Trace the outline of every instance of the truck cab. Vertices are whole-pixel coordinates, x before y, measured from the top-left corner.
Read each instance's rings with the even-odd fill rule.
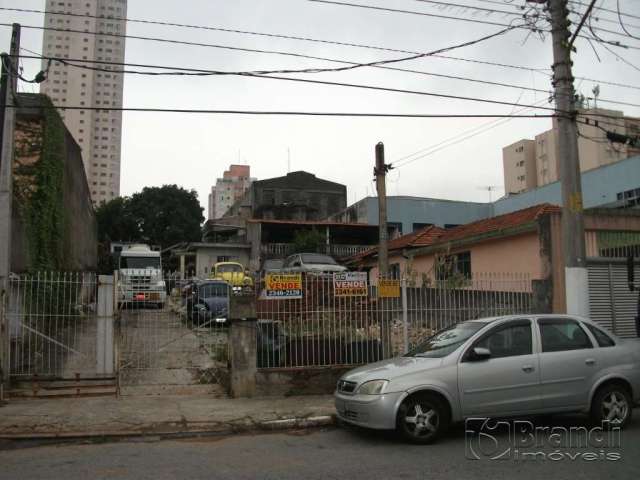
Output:
[[[126,305],[155,305],[162,309],[166,301],[166,286],[163,277],[162,265],[160,252],[152,250],[147,244],[136,244],[125,247],[120,254],[118,267],[119,279],[118,285],[119,303]]]

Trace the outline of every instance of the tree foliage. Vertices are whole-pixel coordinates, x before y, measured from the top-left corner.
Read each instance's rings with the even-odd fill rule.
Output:
[[[96,210],[100,242],[111,241],[138,241],[160,246],[165,248],[183,241],[191,242],[201,240],[201,225],[204,220],[203,209],[199,203],[197,193],[193,190],[187,190],[175,185],[165,185],[161,187],[146,187],[140,192],[136,193],[130,197],[118,198],[103,204]]]

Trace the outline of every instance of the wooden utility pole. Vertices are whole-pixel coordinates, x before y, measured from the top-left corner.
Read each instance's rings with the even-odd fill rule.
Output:
[[[384,145],[381,141],[375,146],[376,161],[376,165],[374,169],[374,174],[376,181],[376,186],[378,194],[379,220],[379,237],[378,264],[379,276],[384,277],[388,274],[388,248],[387,211],[386,186],[386,172],[391,169],[390,165],[385,164]]]
[[[548,5],[552,26],[553,54],[553,82],[555,89],[558,139],[556,144],[562,195],[562,230],[565,273],[565,293],[567,313],[585,316],[589,315],[588,276],[586,258],[580,164],[579,165],[577,114],[575,102],[574,79],[572,72],[571,52],[574,40],[584,22],[584,18],[572,36],[569,29],[571,23],[568,18],[569,13],[567,0],[549,0]],[[589,15],[589,9],[584,17]]]
[[[0,80],[0,101],[2,105],[0,112],[0,237],[0,379],[2,386],[6,385],[9,377],[9,327],[6,312],[9,275],[11,266],[12,208],[12,177],[14,150],[14,136],[16,109],[14,108],[17,91],[17,68],[20,43],[20,24],[13,24],[13,28],[9,55],[2,53],[2,70]]]

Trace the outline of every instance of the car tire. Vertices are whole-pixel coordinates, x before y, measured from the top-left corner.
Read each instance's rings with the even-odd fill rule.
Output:
[[[592,401],[591,410],[591,420],[597,426],[601,426],[604,428],[619,427],[621,428],[625,426],[631,421],[633,406],[632,400],[627,388],[622,383],[611,383],[598,389]]]
[[[438,395],[425,393],[413,395],[404,400],[399,409],[396,423],[397,431],[407,440],[413,443],[422,444],[428,444],[435,441],[448,429],[450,422],[450,415],[449,410],[445,402]]]

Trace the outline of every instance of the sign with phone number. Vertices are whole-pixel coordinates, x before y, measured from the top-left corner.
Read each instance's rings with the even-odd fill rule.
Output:
[[[295,274],[266,274],[266,299],[299,299],[303,297],[301,273]]]
[[[337,297],[365,297],[368,295],[367,280],[367,272],[345,272],[343,273],[334,273],[333,279],[334,289],[334,295]]]

